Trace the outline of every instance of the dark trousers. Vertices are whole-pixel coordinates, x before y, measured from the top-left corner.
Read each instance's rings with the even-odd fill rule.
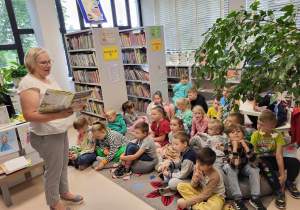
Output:
[[[268,182],[274,191],[278,191],[281,187],[278,178],[277,174],[274,172],[279,170],[278,164],[275,156],[272,156],[268,157],[260,157],[261,161],[260,165],[259,163],[260,172]],[[300,164],[298,159],[289,157],[283,157],[284,165],[285,170],[287,170],[287,180],[291,182],[294,182],[298,175],[299,174]]]
[[[125,156],[132,155],[133,155],[140,149],[139,146],[131,142],[130,141],[127,145],[125,152]],[[137,160],[148,161],[150,161],[154,160],[145,153],[144,153],[138,158],[137,159]]]
[[[96,160],[97,154],[98,153],[95,152],[91,153],[87,153],[82,155],[75,160],[75,168],[79,168],[79,165],[91,164],[92,163]]]

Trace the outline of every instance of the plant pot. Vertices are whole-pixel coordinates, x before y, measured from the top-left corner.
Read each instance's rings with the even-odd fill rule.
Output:
[[[19,84],[24,77],[20,77],[22,78],[11,78],[16,89],[17,87],[18,89]]]

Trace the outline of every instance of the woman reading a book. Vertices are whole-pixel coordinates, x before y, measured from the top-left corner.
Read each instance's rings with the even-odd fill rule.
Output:
[[[67,203],[79,204],[83,202],[83,196],[75,195],[69,192],[67,176],[68,152],[69,147],[68,143],[67,128],[67,118],[73,114],[73,110],[70,108],[54,113],[42,113],[38,111],[39,106],[47,89],[53,89],[62,90],[50,74],[51,70],[51,61],[49,54],[43,48],[32,48],[26,53],[24,61],[26,68],[29,72],[23,79],[20,84],[18,89],[18,93],[20,96],[20,100],[24,117],[29,124],[30,138],[30,142],[32,146],[39,154],[41,158],[43,158],[45,165],[44,180],[46,200],[51,209],[60,210],[70,209],[69,207],[65,207],[60,201],[60,199],[67,201]]]

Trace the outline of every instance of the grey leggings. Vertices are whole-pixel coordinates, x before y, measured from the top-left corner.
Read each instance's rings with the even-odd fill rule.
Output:
[[[59,134],[54,134],[42,136],[39,136],[30,131],[30,142],[32,146],[39,154],[41,158],[43,158],[45,164],[44,181],[45,194],[46,198],[47,205],[52,206],[59,202],[59,194],[64,194],[69,192],[67,176],[68,152],[69,148],[69,144],[68,140],[67,131]]]

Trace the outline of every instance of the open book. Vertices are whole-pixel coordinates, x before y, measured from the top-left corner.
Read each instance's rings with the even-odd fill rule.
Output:
[[[82,109],[87,103],[93,91],[94,90],[90,90],[79,92],[73,93],[59,90],[51,89],[47,89],[44,96],[39,108],[38,111],[43,112],[58,112],[64,109],[73,108],[73,111],[81,111]]]
[[[30,158],[26,160],[24,156],[23,156],[16,158],[5,162],[0,164],[0,174],[4,173],[9,174],[27,167],[30,166],[31,162],[31,160]]]

